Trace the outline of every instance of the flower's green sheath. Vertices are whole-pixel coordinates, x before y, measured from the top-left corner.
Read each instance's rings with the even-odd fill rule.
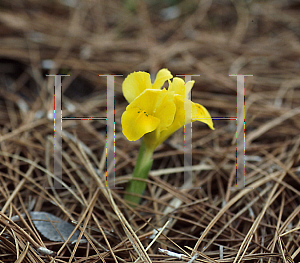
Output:
[[[150,74],[146,72],[134,72],[127,76],[122,85],[123,95],[129,103],[121,119],[123,133],[128,140],[133,141],[143,138],[136,165],[133,172],[133,179],[129,182],[124,199],[137,205],[141,198],[135,195],[142,195],[146,187],[146,182],[137,180],[134,178],[146,179],[153,163],[152,156],[155,149],[177,130],[186,124],[185,121],[185,105],[191,105],[191,121],[200,121],[207,124],[212,129],[214,129],[211,117],[206,108],[187,99],[189,92],[192,88],[194,81],[189,81],[186,83],[181,79],[173,76],[168,69],[163,69],[158,72],[155,82],[152,84],[150,78]],[[170,82],[168,90],[161,88],[166,81]]]
[[[135,178],[146,179],[147,179],[150,170],[152,166],[153,161],[152,159],[153,151],[145,147],[145,145],[143,141],[142,143],[139,152],[137,160],[136,165],[133,172],[132,179],[128,184],[126,188],[126,193],[124,197],[124,199],[132,203],[138,204],[141,198],[142,197],[130,194],[131,193],[135,194],[142,195],[146,187],[146,183],[145,181],[141,181],[135,180]]]

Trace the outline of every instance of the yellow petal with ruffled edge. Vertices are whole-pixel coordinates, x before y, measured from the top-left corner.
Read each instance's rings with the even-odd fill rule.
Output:
[[[189,92],[190,92],[195,82],[196,81],[189,81],[185,84],[184,80],[180,78],[176,77],[174,77],[172,82],[169,82],[169,90],[174,92],[175,94],[183,96],[184,96],[186,99]]]
[[[169,80],[169,86],[168,90],[173,92],[178,95],[184,96],[185,92],[185,83],[183,79],[176,77],[174,77],[171,83]]]
[[[145,90],[147,89],[151,89],[152,87],[150,76],[150,74],[146,72],[138,71],[140,72],[134,72],[128,75],[125,79],[122,85],[122,88],[123,94],[126,100],[130,103],[137,97]]]
[[[184,104],[187,100],[183,98],[185,97],[176,94],[175,96],[174,94],[174,101],[176,108],[176,113],[174,117],[174,120],[172,124],[169,128],[172,133],[174,133],[174,132],[185,124],[185,111]]]
[[[172,76],[171,72],[167,69],[162,69],[157,73],[155,81],[152,86],[153,89],[160,89],[163,85],[165,82],[166,81],[174,77]]]
[[[191,90],[195,82],[196,81],[189,81],[185,84],[183,80],[183,79],[175,77],[172,82],[169,82],[169,90],[174,92],[176,95],[175,94],[176,114],[174,120],[174,122],[170,128],[174,128],[172,129],[178,128],[184,125],[185,123],[185,116],[184,103],[190,102],[192,105],[192,116],[191,121],[200,121],[207,124],[210,128],[214,130],[213,125],[213,123],[210,115],[206,109],[206,108],[199,104],[191,102],[190,100],[187,100],[188,94]]]
[[[129,141],[134,141],[139,139],[145,134],[150,132],[154,130],[159,126],[160,120],[157,118],[138,108],[134,107],[135,108],[126,109],[126,110],[123,114],[121,120],[122,125],[123,133]]]
[[[153,90],[146,90],[131,103],[127,107],[127,109],[133,108],[137,108],[141,109],[145,111],[150,115],[160,119],[160,123],[157,128],[159,132],[163,130],[167,129],[167,127],[171,125],[174,119],[174,116],[176,112],[176,108],[173,97],[175,93],[164,90],[157,90],[151,89]]]
[[[206,124],[213,130],[214,130],[213,123],[210,115],[206,108],[199,104],[195,103],[192,102],[192,122],[197,121],[198,121],[202,122]]]
[[[183,96],[175,94],[174,96],[174,100],[176,107],[176,114],[175,114],[173,123],[169,126],[167,130],[162,131],[158,139],[155,143],[154,148],[155,148],[163,142],[177,130],[182,127],[185,123],[185,111],[184,104],[187,103],[191,103],[192,109],[192,116],[191,120],[192,122],[196,121],[200,121],[206,124],[213,130],[214,130],[213,125],[213,121],[212,123],[211,117],[206,108],[199,104],[191,102],[191,101],[184,98]]]
[[[176,107],[176,112],[173,124],[169,128],[177,129],[186,124],[185,121],[185,113],[184,104],[187,103],[191,103],[192,109],[192,113],[191,122],[198,121],[202,122],[206,124],[213,130],[214,130],[213,123],[211,117],[209,113],[205,107],[199,104],[183,98],[183,96],[177,95],[174,96],[174,100]],[[172,131],[175,132],[175,130]]]

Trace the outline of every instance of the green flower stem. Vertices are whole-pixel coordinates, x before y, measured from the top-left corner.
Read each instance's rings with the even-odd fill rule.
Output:
[[[135,194],[142,195],[146,187],[146,182],[142,181],[134,180],[134,178],[136,178],[147,179],[148,177],[149,172],[152,166],[153,160],[152,161],[153,150],[148,148],[145,146],[144,141],[142,141],[137,160],[136,165],[134,169],[132,177],[133,179],[129,181],[129,182],[126,188],[126,193],[124,197],[125,200],[137,204],[139,203],[141,198],[140,196],[133,195],[131,194]]]

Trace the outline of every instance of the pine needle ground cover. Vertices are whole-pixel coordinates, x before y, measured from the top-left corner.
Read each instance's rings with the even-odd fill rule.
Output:
[[[0,5],[0,258],[1,262],[242,262],[300,262],[300,216],[300,63],[299,1],[115,1],[4,1]],[[200,122],[194,122],[192,128],[192,187],[184,187],[184,129],[179,130],[157,147],[152,157],[153,162],[140,203],[132,208],[124,199],[125,187],[131,178],[137,159],[140,141],[128,141],[122,132],[121,117],[128,104],[122,93],[122,84],[126,76],[135,71],[149,72],[153,78],[161,68],[168,68],[174,75],[195,74],[191,100],[204,106],[214,119],[214,132]],[[62,181],[53,175],[54,123],[54,78],[45,76],[53,74],[71,75],[62,79],[62,117],[106,117],[107,81],[103,74],[123,75],[115,78],[115,168],[106,164],[106,120],[65,120],[62,125]],[[227,118],[236,116],[237,81],[230,74],[254,75],[245,78],[245,188],[235,190],[236,162],[236,121]],[[115,172],[115,189],[106,188],[106,170]],[[64,187],[55,188],[53,183],[58,182]]]

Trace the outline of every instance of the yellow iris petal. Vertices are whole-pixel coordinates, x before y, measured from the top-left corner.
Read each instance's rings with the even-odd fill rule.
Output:
[[[211,117],[209,113],[205,107],[199,104],[186,99],[182,96],[176,95],[174,96],[174,100],[176,107],[176,112],[173,124],[169,127],[173,127],[177,129],[184,125],[185,125],[185,111],[184,104],[187,103],[191,103],[192,109],[192,115],[191,122],[198,121],[202,122],[206,124],[213,130],[214,130],[213,123]]]
[[[196,81],[189,81],[185,84],[184,80],[180,78],[176,77],[175,77],[169,86],[169,90],[174,92],[175,94],[183,96],[187,98],[188,93],[190,92],[195,82]]]
[[[213,130],[214,130],[213,123],[210,115],[206,108],[199,104],[195,103],[192,102],[192,122],[194,121],[198,121],[202,122],[206,124]]]
[[[144,91],[144,90],[152,88],[150,76],[150,74],[146,72],[140,72],[135,72],[128,75],[125,79],[122,85],[122,88],[123,94],[127,101],[130,103]]]
[[[163,86],[164,82],[172,78],[173,77],[171,73],[168,69],[162,69],[157,73],[155,81],[152,87],[154,89],[159,89]]]
[[[174,100],[176,107],[176,112],[173,123],[172,124],[172,133],[174,132],[185,124],[185,111],[184,104],[186,101],[186,100],[183,96],[177,95],[174,96]]]
[[[164,141],[177,130],[182,127],[185,123],[185,109],[184,104],[187,103],[191,103],[192,109],[192,116],[191,120],[192,122],[196,121],[200,121],[206,124],[212,129],[214,130],[213,125],[213,121],[212,123],[211,117],[206,108],[199,104],[191,102],[191,101],[186,99],[182,96],[175,94],[174,96],[174,100],[176,107],[176,112],[173,123],[169,126],[167,130],[165,130],[160,133],[160,137],[157,141],[155,146],[157,147],[159,145]]]
[[[179,95],[184,96],[185,92],[185,83],[183,79],[176,77],[174,77],[172,82],[170,83],[169,81],[169,91],[173,91],[174,93]]]
[[[156,129],[160,122],[161,121],[157,118],[138,108],[129,108],[131,109],[126,109],[126,110],[123,114],[121,120],[122,125],[123,133],[126,137],[128,140],[133,141],[140,139],[143,135],[152,131]]]
[[[176,110],[176,106],[175,106],[173,97],[174,95],[173,93],[166,90],[155,90],[146,90],[130,104],[127,107],[127,109],[134,108],[139,108],[145,110],[149,114],[156,117],[156,118],[160,119],[160,124],[158,128],[158,132],[165,129],[172,124]]]

